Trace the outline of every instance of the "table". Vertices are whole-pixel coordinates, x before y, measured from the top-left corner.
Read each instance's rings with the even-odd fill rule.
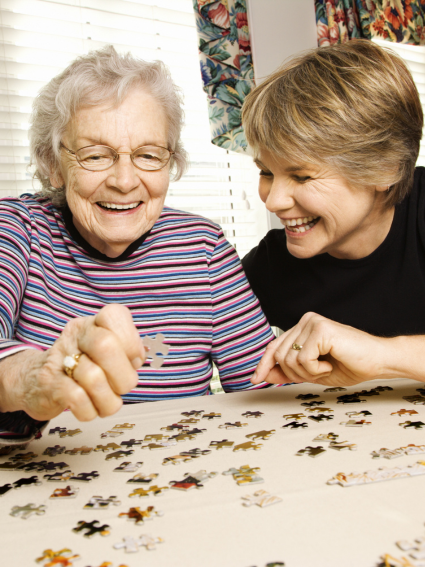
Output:
[[[422,384],[408,380],[394,380],[390,382],[374,381],[350,388],[345,392],[324,392],[324,386],[300,385],[234,394],[210,396],[126,406],[115,416],[86,423],[77,422],[71,413],[65,412],[50,423],[42,438],[29,444],[25,451],[32,451],[38,455],[36,459],[67,463],[74,473],[98,471],[100,476],[89,482],[47,482],[43,472],[0,471],[0,486],[36,474],[43,484],[10,490],[0,498],[1,564],[5,566],[31,566],[45,549],[60,550],[66,547],[81,558],[68,564],[80,567],[118,566],[251,567],[279,561],[290,567],[365,567],[377,565],[382,554],[390,553],[396,557],[408,556],[394,545],[397,540],[411,540],[424,535],[425,512],[422,499],[425,489],[425,475],[351,487],[326,484],[337,473],[410,465],[424,459],[425,455],[408,455],[395,459],[372,459],[371,451],[424,443],[424,431],[398,426],[407,420],[425,420],[425,406],[410,403],[401,397],[416,394]],[[202,419],[193,426],[207,430],[196,438],[161,450],[142,449],[140,445],[133,446],[134,454],[121,460],[106,460],[108,453],[95,452],[85,455],[61,454],[51,458],[42,455],[46,447],[60,445],[70,449],[133,439],[142,440],[146,434],[168,433],[160,429],[181,420],[183,411],[221,412],[220,419]],[[136,474],[112,471],[123,461],[144,461],[138,472],[160,474],[152,483],[162,487],[200,470],[219,473],[205,483],[204,488],[185,491],[171,489],[159,496],[129,497],[135,485],[125,482]],[[246,434],[273,429],[277,432],[268,439],[257,441],[264,445],[260,450],[240,451],[224,448],[179,465],[163,466],[163,459],[194,448],[208,449],[211,441],[231,440],[238,444],[248,441]],[[319,394],[334,416],[333,420],[317,422],[307,418],[308,428],[281,428],[289,421],[281,416],[307,410],[296,397],[301,393]],[[126,536],[138,537],[147,533],[165,540],[150,551],[142,547],[136,554],[112,547]],[[239,486],[231,476],[220,473],[247,464],[259,468],[265,483]],[[389,384],[394,390],[363,398],[366,402],[353,405],[337,404],[337,396]],[[268,507],[244,506],[241,497],[261,489],[280,497],[283,501]],[[89,522],[96,520],[110,526],[110,535],[88,538],[71,530],[82,520]],[[140,525],[117,515],[134,507],[147,509],[148,505],[164,514]],[[318,435],[331,432],[359,446],[356,451],[329,450],[329,443],[312,441]],[[46,506],[46,514],[23,519],[9,515],[13,506],[23,506],[29,503]],[[350,419],[345,412],[369,410],[371,425],[350,428],[340,423]],[[121,503],[105,509],[82,509],[94,495],[106,498],[114,494]],[[48,499],[53,490],[71,484],[80,488],[76,499]],[[101,434],[124,422],[136,425],[116,438],[100,438]],[[49,435],[48,430],[56,427],[80,428],[82,433],[72,437]],[[320,445],[328,450],[315,458],[295,455],[299,449]],[[219,429],[219,424],[240,421],[249,425],[238,429]],[[241,415],[249,410],[264,412],[260,418],[246,418]],[[415,410],[419,415],[390,415],[401,409]],[[8,461],[11,455],[0,457],[0,464]]]

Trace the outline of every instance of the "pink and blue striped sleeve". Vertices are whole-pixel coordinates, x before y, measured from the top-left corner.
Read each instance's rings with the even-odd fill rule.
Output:
[[[213,314],[213,335],[212,358],[219,371],[221,383],[225,392],[233,392],[270,386],[265,383],[257,385],[251,384],[250,379],[267,346],[275,337],[263,313],[258,300],[252,291],[247,280],[237,253],[221,233],[218,239],[209,264]]]

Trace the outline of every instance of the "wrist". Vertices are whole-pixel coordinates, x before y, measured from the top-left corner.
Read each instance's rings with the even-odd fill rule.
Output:
[[[425,381],[424,364],[424,337],[418,336],[398,336],[390,338],[379,338],[383,347],[381,355],[381,363],[382,371],[380,377],[385,378],[407,378]]]
[[[41,359],[44,358],[44,353],[34,349],[25,349],[0,361],[0,412],[26,411],[26,402],[28,395],[29,384],[34,374],[40,366]]]

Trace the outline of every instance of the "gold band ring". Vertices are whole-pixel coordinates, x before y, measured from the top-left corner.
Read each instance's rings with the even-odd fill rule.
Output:
[[[303,347],[303,346],[296,343],[293,343],[291,347],[294,350],[301,351]]]
[[[63,369],[67,376],[73,379],[75,379],[74,378],[73,374],[75,369],[78,365],[81,354],[73,354],[65,357],[63,361]]]

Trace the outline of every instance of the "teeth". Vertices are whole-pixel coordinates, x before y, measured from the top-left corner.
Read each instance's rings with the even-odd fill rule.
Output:
[[[316,220],[320,217],[307,216],[309,217],[304,217],[296,219],[291,219],[283,220],[281,221],[284,226],[288,226],[293,227],[308,223],[310,223]]]
[[[290,232],[297,233],[303,233],[311,229],[315,225],[317,221],[320,217],[307,217],[307,220],[310,222],[304,226],[295,226],[293,220],[286,221],[282,221],[285,226],[288,227],[292,227]],[[296,223],[299,224],[305,224],[303,223]]]
[[[138,206],[140,202],[133,203],[126,205],[122,205],[104,202],[99,202],[99,205],[106,208],[110,209],[127,210],[135,208]]]

